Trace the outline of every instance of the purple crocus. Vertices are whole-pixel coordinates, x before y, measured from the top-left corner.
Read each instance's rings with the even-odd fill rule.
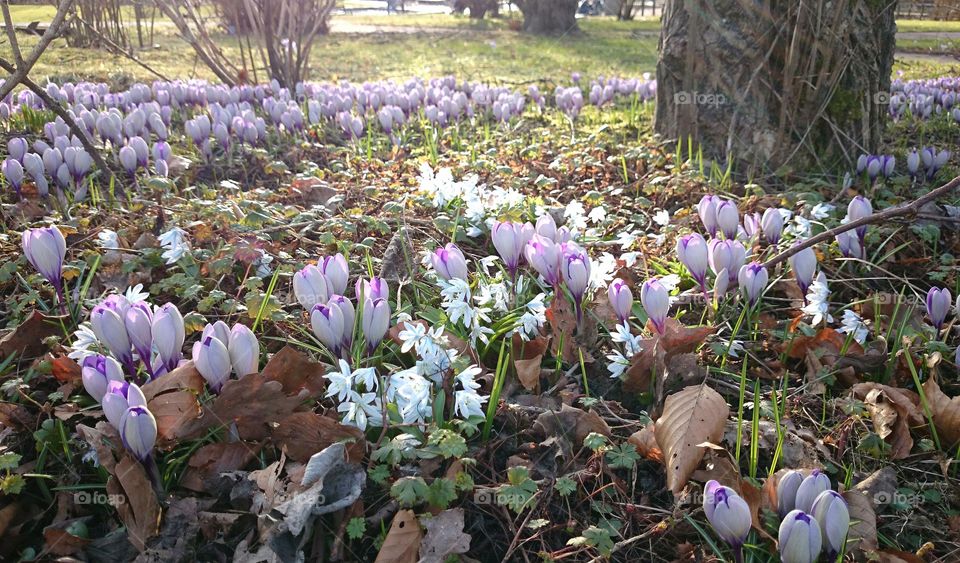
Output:
[[[630,288],[623,279],[617,278],[610,283],[607,291],[610,304],[620,323],[625,325],[631,314],[633,302],[633,296]]]
[[[429,256],[434,269],[439,277],[445,280],[458,279],[465,281],[468,279],[468,270],[465,257],[461,250],[452,242],[432,252]]]
[[[933,287],[928,292],[926,299],[926,307],[928,315],[937,331],[941,329],[952,304],[952,299],[950,291],[946,288],[939,288]]]
[[[822,544],[822,539],[820,527],[817,521],[807,513],[800,510],[793,510],[784,517],[779,528],[778,539],[778,547],[782,563],[814,563],[820,555]]]
[[[61,310],[65,313],[65,302],[64,298],[62,273],[66,250],[66,242],[60,230],[55,226],[50,227],[29,229],[22,233],[22,250],[27,259],[33,266],[56,290]]]
[[[578,322],[582,321],[582,306],[584,294],[589,286],[591,271],[591,262],[587,252],[572,242],[562,244],[563,256],[563,262],[561,270],[561,277],[567,288],[573,296]]]
[[[709,480],[704,489],[703,509],[708,520],[719,536],[733,548],[735,561],[742,562],[742,547],[750,531],[752,524],[752,519],[750,509],[746,501],[732,489],[722,485],[714,480]]]
[[[644,282],[641,288],[641,303],[649,319],[654,326],[655,331],[659,334],[663,334],[665,330],[666,319],[668,315],[670,307],[669,291],[663,286],[657,278],[652,278]]]
[[[698,284],[705,296],[707,294],[706,281],[706,277],[709,264],[709,250],[706,242],[700,234],[696,233],[692,233],[684,236],[678,240],[676,250],[679,259],[684,265]]]
[[[765,267],[761,264],[757,262],[752,262],[741,267],[738,274],[738,281],[742,291],[747,299],[751,307],[756,304],[767,285],[768,279],[768,273]]]

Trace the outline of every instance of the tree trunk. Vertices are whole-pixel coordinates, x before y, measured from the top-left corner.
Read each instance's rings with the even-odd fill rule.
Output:
[[[561,34],[579,31],[575,17],[578,4],[577,0],[514,0],[523,15],[523,30],[530,33],[541,34]]]
[[[733,159],[738,172],[755,176],[805,167],[828,169],[850,165],[860,153],[875,151],[881,138],[883,118],[887,111],[894,46],[896,1],[852,0],[667,0],[663,9],[657,80],[656,131],[667,139],[692,139],[701,145],[705,157],[722,161]]]

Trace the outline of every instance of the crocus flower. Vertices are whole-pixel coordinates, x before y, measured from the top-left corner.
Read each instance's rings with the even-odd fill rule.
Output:
[[[430,254],[430,260],[438,276],[448,281],[454,278],[467,281],[468,277],[468,271],[465,257],[462,252],[455,244],[451,242]]]
[[[801,472],[794,470],[789,470],[781,476],[777,483],[777,509],[781,519],[796,508],[796,494],[798,489],[804,478]]]
[[[866,169],[867,174],[871,182],[874,182],[881,171],[882,167],[882,163],[881,158],[877,156],[871,155],[868,159]]]
[[[328,281],[321,269],[314,265],[309,265],[294,274],[293,279],[293,287],[295,296],[303,307],[308,310],[312,310],[317,304],[324,303],[329,299],[329,294]]]
[[[782,234],[783,226],[783,217],[777,208],[768,208],[764,213],[761,220],[761,226],[764,237],[768,243],[775,246],[779,241]]]
[[[865,197],[858,195],[852,199],[848,206],[847,218],[852,222],[866,217],[870,217],[873,213],[873,209],[870,201]],[[866,225],[856,228],[856,232],[862,247],[867,229]]]
[[[795,508],[810,514],[814,501],[821,493],[830,489],[831,485],[829,477],[819,469],[815,469],[807,476],[803,480],[798,487],[796,498]]]
[[[12,158],[17,160],[22,161],[29,148],[29,144],[26,139],[19,137],[12,137],[7,144],[8,152]]]
[[[608,287],[608,295],[609,301],[620,323],[626,323],[631,314],[633,299],[632,291],[625,281],[619,278],[615,278]]]
[[[124,446],[135,455],[140,462],[146,462],[149,458],[157,437],[157,423],[151,412],[144,406],[130,406],[123,414],[119,424],[119,431]]]
[[[812,507],[811,514],[819,524],[822,538],[828,561],[834,561],[843,548],[849,528],[850,518],[848,507],[844,497],[835,491],[829,490],[820,494],[815,500]]]
[[[342,295],[345,293],[349,278],[349,267],[346,260],[342,254],[338,253],[332,256],[327,256],[318,262],[317,266],[326,278],[328,292],[332,295]]]
[[[133,364],[132,347],[124,321],[129,304],[123,296],[117,295],[110,295],[99,304],[94,307],[90,315],[90,320],[93,330],[97,337],[110,351],[129,371],[133,372]]]
[[[314,333],[320,341],[336,356],[340,356],[340,349],[343,343],[344,325],[344,320],[343,315],[339,307],[327,304],[317,304],[311,312],[311,325]]]
[[[847,258],[864,258],[864,250],[857,235],[854,231],[844,231],[836,235],[836,239],[840,251],[843,256]]]
[[[131,176],[135,174],[138,166],[138,160],[136,152],[131,146],[123,146],[119,151],[118,158],[125,171]]]
[[[644,309],[658,334],[663,334],[665,330],[665,322],[669,312],[670,304],[669,295],[667,289],[655,277],[646,281],[641,288],[641,302]]]
[[[896,158],[892,155],[884,155],[882,158],[881,174],[888,179],[892,176],[895,170],[896,162]]]
[[[12,185],[17,196],[21,198],[21,188],[24,178],[24,170],[20,161],[13,158],[6,158],[2,164],[2,172],[7,181]]]
[[[743,230],[746,235],[750,239],[762,232],[761,222],[763,217],[758,213],[749,213],[744,215],[743,222]]]
[[[757,262],[752,262],[741,267],[738,274],[738,281],[742,291],[748,300],[750,306],[754,306],[768,283],[768,273],[765,267],[761,264]]]
[[[242,377],[259,372],[259,356],[260,346],[257,338],[247,326],[237,323],[231,328],[228,345],[228,350],[233,371],[238,377]]]
[[[367,350],[368,354],[372,354],[382,340],[389,327],[391,313],[389,303],[385,298],[371,299],[365,299],[362,313],[361,326],[367,345]]]
[[[800,289],[804,296],[804,301],[806,301],[806,294],[816,274],[818,263],[816,253],[811,247],[807,247],[793,255],[788,259],[796,281]]]
[[[148,369],[151,370],[151,354],[153,342],[152,333],[153,313],[152,308],[148,303],[142,301],[129,305],[124,314],[124,323],[131,345]]]
[[[820,554],[822,543],[821,531],[818,522],[810,515],[800,510],[792,510],[783,520],[779,528],[778,545],[782,563],[814,563]]]
[[[358,279],[355,285],[355,289],[357,298],[370,299],[388,299],[390,291],[387,283],[384,279],[377,277],[372,277],[368,280]]]
[[[716,206],[717,224],[718,227],[727,239],[734,239],[737,234],[739,226],[739,213],[735,203],[729,200],[723,200]]]
[[[556,287],[561,280],[561,272],[563,261],[562,245],[555,243],[552,239],[536,233],[523,249],[527,261],[544,279],[549,285]]]
[[[708,243],[709,257],[709,264],[716,276],[722,270],[728,271],[728,282],[732,282],[736,280],[736,276],[745,260],[746,250],[744,246],[737,240],[725,240],[713,239]]]
[[[561,278],[573,296],[577,313],[578,321],[582,319],[582,305],[583,297],[589,285],[591,270],[591,260],[585,251],[573,242],[569,242],[562,245],[563,255],[563,264],[561,270]]]
[[[535,228],[536,234],[556,242],[557,226],[553,216],[548,212],[539,217],[536,223]]]
[[[56,289],[63,309],[63,301],[62,270],[66,252],[66,243],[64,237],[57,227],[52,226],[45,228],[37,228],[24,231],[22,235],[22,250],[27,259],[40,274]]]
[[[344,296],[338,295],[333,295],[328,302],[328,306],[337,307],[340,311],[343,321],[343,328],[341,344],[341,349],[344,353],[348,353],[352,344],[353,338],[353,332],[355,324],[355,309],[352,301]]]
[[[706,280],[707,270],[709,266],[709,250],[706,242],[700,234],[696,233],[692,233],[684,236],[678,240],[676,250],[679,260],[687,269],[700,286],[702,291],[706,294]]]
[[[721,201],[720,198],[714,195],[705,195],[700,201],[697,206],[697,211],[702,223],[711,236],[715,236],[718,230],[717,215],[717,207]]]
[[[933,287],[928,292],[926,299],[926,307],[929,318],[936,329],[940,330],[949,311],[952,303],[952,299],[950,291],[945,288],[939,288]]]
[[[907,157],[907,168],[911,178],[916,178],[919,168],[920,161],[920,157],[916,150],[912,150]]]
[[[176,306],[171,303],[167,303],[157,309],[154,313],[151,331],[155,348],[162,367],[161,372],[170,371],[176,368],[182,356],[182,349],[185,339],[185,328],[183,318]]]
[[[229,378],[232,369],[231,358],[227,346],[219,339],[212,334],[203,336],[201,340],[194,345],[193,352],[193,359],[196,369],[206,381],[213,392],[219,394],[224,384]]]
[[[524,248],[534,233],[534,227],[529,223],[522,224],[507,222],[495,222],[491,232],[491,236],[495,248],[506,266],[512,277],[516,274]]]
[[[733,489],[720,485],[716,480],[709,480],[705,486],[704,492],[703,509],[708,520],[718,535],[734,549],[736,561],[741,561],[741,548],[747,537],[752,525],[752,518],[749,506]]]
[[[136,406],[146,406],[146,400],[141,390],[136,384],[124,381],[112,381],[108,383],[107,393],[105,393],[101,402],[102,408],[107,419],[116,429],[120,430],[120,423],[123,415],[129,407]]]
[[[109,383],[113,381],[120,382],[124,381],[123,369],[115,359],[95,353],[84,358],[81,364],[82,383],[87,393],[97,401],[101,402],[108,389]]]

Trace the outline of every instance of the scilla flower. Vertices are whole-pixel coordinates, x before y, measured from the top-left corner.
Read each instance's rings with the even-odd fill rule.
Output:
[[[742,561],[742,547],[752,526],[752,519],[749,505],[733,489],[720,485],[716,480],[711,480],[705,485],[704,492],[703,509],[708,520],[719,536],[733,548],[736,561]]]
[[[822,539],[820,527],[817,521],[810,515],[800,510],[793,510],[785,516],[779,528],[778,545],[782,563],[814,563],[818,558],[821,551]]]

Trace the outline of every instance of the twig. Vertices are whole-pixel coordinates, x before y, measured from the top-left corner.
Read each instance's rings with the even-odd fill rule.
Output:
[[[125,50],[111,39],[99,31],[82,17],[76,16],[76,20],[86,27],[88,31],[92,33],[104,42],[110,49],[134,62],[159,78],[164,81],[170,82],[170,79],[144,62],[132,53]]]
[[[909,203],[888,208],[880,212],[830,229],[807,239],[800,243],[788,248],[766,261],[763,266],[769,269],[799,252],[822,242],[833,239],[838,234],[861,227],[887,221],[893,218],[907,216],[915,216],[924,205],[956,189],[960,184],[960,175],[942,186],[933,190]]]
[[[18,41],[12,32],[13,26],[9,15],[8,0],[0,0],[0,4],[3,8],[3,14],[10,34],[9,39],[14,56],[16,68],[11,65],[5,68],[11,75],[0,86],[0,99],[4,99],[19,84],[26,78],[34,65],[49,45],[59,34],[67,13],[73,5],[74,0],[61,0],[57,12],[46,31],[35,46],[25,61],[22,57]]]
[[[607,557],[610,555],[639,541],[649,537],[659,529],[659,525],[654,525],[644,532],[640,534],[614,544]],[[597,557],[592,559],[590,563],[598,563],[607,559],[605,558]]]

